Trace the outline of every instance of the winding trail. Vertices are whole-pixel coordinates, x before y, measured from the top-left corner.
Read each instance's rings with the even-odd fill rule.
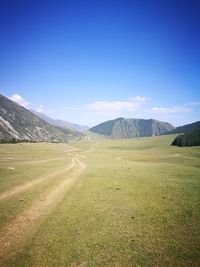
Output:
[[[38,178],[15,187],[8,191],[4,192],[0,194],[0,202],[6,199],[7,199],[13,195],[21,192],[31,187],[48,179],[52,178],[65,172],[67,172],[73,168],[74,168],[75,164],[75,160],[76,159],[72,158],[72,163],[66,167],[58,170],[51,173],[48,173],[43,175]]]
[[[88,150],[82,151],[76,148],[71,147],[70,152],[73,153],[68,154],[71,158],[72,162],[66,167],[56,171],[50,174],[46,174],[34,180],[18,186],[9,191],[0,194],[0,202],[35,185],[44,181],[49,178],[53,178],[62,173],[66,172],[66,176],[65,180],[63,180],[47,194],[42,200],[38,200],[33,203],[33,205],[23,212],[19,214],[2,228],[0,232],[0,266],[6,266],[6,260],[10,258],[18,251],[23,248],[26,242],[33,234],[37,229],[39,225],[43,222],[44,218],[49,215],[53,208],[55,208],[58,202],[62,200],[66,192],[70,190],[77,180],[80,175],[84,170],[88,166],[79,159],[86,156],[83,155],[93,151],[100,142],[95,142]],[[69,150],[64,151],[69,153]]]
[[[39,159],[35,160],[30,160],[24,161],[26,160],[18,161],[16,158],[16,163],[14,160],[13,162],[17,165],[32,164],[37,164],[49,162],[59,160],[65,159],[63,156],[62,158],[56,157],[58,158],[53,158],[42,160],[37,160]],[[1,164],[2,162],[5,163],[3,160],[0,160]]]
[[[66,167],[50,173],[47,173],[38,177],[38,178],[33,180],[17,186],[5,192],[0,193],[0,202],[9,198],[18,193],[19,193],[48,179],[53,178],[65,172],[67,172],[71,170],[75,165],[75,161],[73,157],[72,159],[72,163]],[[33,164],[44,163],[52,161],[60,160],[61,159],[66,159],[64,158],[49,158],[51,159],[39,160],[23,161],[18,164]],[[69,148],[71,149],[65,149],[64,152],[74,152],[80,150],[69,145]],[[69,156],[73,156],[73,153],[68,154]]]
[[[42,222],[42,219],[44,219],[64,196],[67,191],[75,184],[77,178],[80,174],[87,166],[75,156],[72,160],[73,167],[71,165],[72,172],[70,172],[70,175],[67,175],[66,180],[63,181],[46,196],[44,200],[39,200],[32,205],[32,206],[22,213],[18,215],[15,219],[10,222],[3,228],[1,232],[0,243],[0,259],[2,263],[5,263],[6,259],[12,256],[12,254],[19,250],[23,246],[26,241],[33,233],[37,229],[35,226]]]

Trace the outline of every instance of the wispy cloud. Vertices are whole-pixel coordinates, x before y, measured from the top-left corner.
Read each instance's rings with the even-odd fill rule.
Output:
[[[162,107],[155,107],[151,108],[151,112],[152,111],[156,113],[163,113],[167,114],[174,113],[179,113],[188,112],[192,111],[192,108],[196,106],[200,106],[200,101],[195,101],[197,102],[193,102],[187,103],[181,106]]]
[[[72,111],[81,110],[84,108],[80,107],[78,107],[74,106],[76,107],[70,106],[64,106],[60,107],[61,110],[65,110],[69,111],[67,110]]]
[[[9,97],[8,98],[22,106],[26,108],[28,107],[30,103],[26,101],[23,97],[17,94],[14,94]]]
[[[191,102],[187,104],[184,105],[190,107],[195,106],[200,106],[200,101],[196,101],[198,102]]]
[[[134,111],[138,109],[142,104],[146,103],[148,99],[144,97],[138,96],[131,98],[126,101],[97,101],[86,105],[86,109],[104,113],[112,113],[116,114],[122,111]]]
[[[37,112],[40,113],[44,113],[44,105],[40,104],[36,109]]]
[[[175,106],[173,107],[154,107],[151,109],[153,112],[160,113],[167,113],[165,114],[173,113],[177,113],[188,112],[191,110],[188,108],[179,106]]]

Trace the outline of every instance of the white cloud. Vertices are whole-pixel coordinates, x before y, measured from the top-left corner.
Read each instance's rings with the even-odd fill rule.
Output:
[[[59,108],[62,110],[70,110],[74,111],[78,110],[82,110],[82,108],[80,107],[64,106]]]
[[[137,96],[130,99],[126,101],[99,101],[91,103],[86,105],[86,109],[104,113],[108,113],[117,114],[118,112],[125,111],[134,111],[138,109],[142,104],[146,103],[147,99],[147,98],[139,96]]]
[[[154,112],[159,113],[163,113],[167,114],[172,113],[176,113],[189,112],[190,110],[191,109],[184,107],[186,106],[175,106],[171,107],[153,107],[151,110]]]
[[[25,100],[24,98],[17,94],[13,94],[12,96],[8,97],[8,98],[22,106],[26,108],[28,107],[30,103]]]
[[[200,101],[195,101],[197,102],[190,102],[185,104],[181,106],[164,107],[154,107],[150,110],[156,113],[170,114],[171,113],[178,113],[191,112],[194,107],[199,106],[200,106]]]
[[[44,107],[42,104],[40,105],[36,108],[36,110],[38,113],[43,113],[44,111]]]
[[[199,106],[200,105],[200,101],[196,101],[198,102],[191,102],[187,104],[184,105],[186,106]]]
[[[148,98],[140,96],[135,96],[137,97],[133,97],[129,99],[130,101],[140,103],[140,104],[145,103],[149,100]]]

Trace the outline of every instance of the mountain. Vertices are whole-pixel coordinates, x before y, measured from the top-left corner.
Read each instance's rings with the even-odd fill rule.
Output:
[[[200,126],[196,128],[178,136],[173,140],[172,145],[175,145],[180,147],[185,146],[200,146]]]
[[[173,134],[180,133],[184,133],[186,132],[197,128],[200,127],[200,121],[195,122],[190,124],[188,124],[181,126],[177,127],[174,129],[164,134]]]
[[[51,142],[66,142],[71,139],[81,138],[83,134],[78,132],[72,131],[69,129],[64,129],[50,125],[50,124],[38,117],[28,110],[18,104],[7,98],[1,95],[0,96],[0,140],[9,141],[13,139],[18,140],[40,141]]]
[[[33,110],[30,111],[33,113],[37,116],[44,120],[50,124],[63,128],[71,129],[73,131],[85,132],[86,131],[90,128],[89,127],[82,125],[80,125],[72,123],[57,119],[53,119],[49,117],[43,113],[38,112]]]
[[[127,118],[129,119],[121,118],[117,118],[117,119],[104,122],[94,127],[90,128],[90,131],[103,135],[108,136],[114,139],[128,138],[137,137],[143,137],[156,135],[160,135],[164,133],[173,129],[174,129],[174,126],[166,122],[163,122],[151,119],[145,120],[146,119],[141,119]]]

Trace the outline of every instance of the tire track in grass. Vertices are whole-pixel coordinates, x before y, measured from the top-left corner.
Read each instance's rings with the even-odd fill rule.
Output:
[[[75,164],[75,161],[73,157],[72,159],[72,163],[70,164],[66,167],[58,170],[51,173],[48,173],[43,175],[38,178],[31,181],[25,183],[21,185],[19,185],[8,191],[4,192],[0,194],[0,202],[6,199],[7,199],[12,196],[23,191],[40,183],[46,180],[57,176],[65,172],[67,172],[73,168],[74,168]]]
[[[28,238],[30,238],[37,229],[39,225],[57,204],[60,200],[61,201],[65,194],[75,183],[78,177],[81,173],[86,167],[85,163],[78,159],[81,155],[93,151],[96,146],[98,142],[92,145],[90,149],[83,152],[79,152],[79,155],[73,155],[72,161],[73,167],[72,165],[67,167],[68,171],[71,170],[70,174],[67,175],[67,179],[58,184],[55,189],[51,190],[51,192],[42,200],[36,202],[29,208],[25,211],[18,215],[15,219],[10,222],[1,230],[0,235],[0,260],[1,266],[6,266],[6,261],[14,255],[18,251],[23,248],[24,245]]]
[[[80,152],[80,153],[85,154],[93,152],[95,149],[100,143],[100,141],[98,141],[92,144],[92,145],[88,150]]]
[[[2,229],[0,239],[0,262],[2,262],[2,267],[8,258],[9,258],[22,248],[27,239],[31,236],[36,229],[37,223],[40,223],[51,211],[56,205],[64,196],[67,191],[74,185],[78,177],[81,173],[86,167],[86,165],[76,157],[73,160],[74,166],[71,173],[67,175],[67,179],[62,182],[54,189],[47,195],[45,199],[37,201],[34,205],[24,212],[20,214],[12,221]]]
[[[64,157],[54,157],[56,158],[52,158],[41,160],[35,159],[37,160],[22,160],[17,162],[13,162],[18,165],[31,164],[36,164],[45,163],[49,162],[54,161],[65,159]]]

